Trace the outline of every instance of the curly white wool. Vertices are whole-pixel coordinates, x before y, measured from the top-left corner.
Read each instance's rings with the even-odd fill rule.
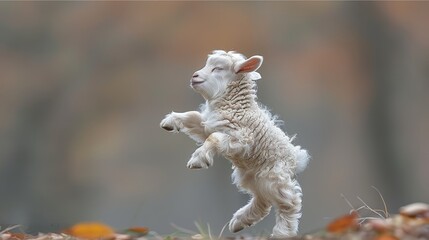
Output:
[[[233,215],[229,227],[233,233],[255,224],[265,217],[269,212],[272,206],[276,206],[276,222],[272,236],[277,237],[289,237],[297,234],[301,208],[302,190],[296,179],[296,174],[304,170],[310,158],[306,150],[292,144],[294,137],[290,138],[277,126],[278,120],[264,107],[257,102],[255,81],[261,78],[260,74],[256,72],[264,59],[260,56],[254,56],[247,59],[240,53],[217,50],[209,55],[205,66],[193,74],[191,81],[191,87],[205,98],[206,102],[202,106],[200,112],[194,111],[168,114],[161,123],[161,127],[169,131],[185,133],[197,142],[202,144],[193,154],[187,165],[190,168],[207,168],[213,164],[213,158],[215,154],[220,154],[232,162],[234,170],[232,177],[234,182],[240,189],[249,193],[252,197],[248,204],[240,209]]]

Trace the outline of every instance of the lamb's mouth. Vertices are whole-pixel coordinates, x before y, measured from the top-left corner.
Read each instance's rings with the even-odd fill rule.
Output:
[[[191,80],[191,86],[199,85],[200,84],[206,81],[199,81]]]

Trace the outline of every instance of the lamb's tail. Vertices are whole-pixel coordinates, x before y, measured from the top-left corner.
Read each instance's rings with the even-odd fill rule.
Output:
[[[308,150],[302,149],[301,150],[301,146],[295,146],[296,154],[296,171],[295,171],[297,174],[303,172],[306,167],[307,166],[310,159],[310,156],[307,151]]]

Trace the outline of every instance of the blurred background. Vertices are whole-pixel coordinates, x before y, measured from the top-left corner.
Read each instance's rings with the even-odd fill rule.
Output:
[[[170,223],[195,231],[194,220],[202,224],[210,223],[212,233],[217,234],[235,211],[248,201],[248,196],[237,191],[230,178],[231,164],[220,157],[210,169],[197,171],[186,169],[186,163],[197,145],[183,134],[172,135],[159,128],[159,121],[170,111],[195,110],[204,100],[188,86],[191,74],[204,65],[207,54],[216,49],[235,50],[249,56],[259,54],[266,58],[259,72],[264,76],[258,83],[259,100],[286,122],[282,128],[291,135],[298,134],[296,143],[308,149],[312,156],[309,166],[299,177],[304,192],[301,234],[321,229],[333,218],[348,212],[350,208],[342,194],[356,207],[364,205],[356,197],[362,198],[372,208],[381,208],[384,204],[372,185],[380,190],[391,213],[397,212],[398,207],[417,201],[429,202],[429,93],[429,6],[428,2],[108,2],[1,2],[0,7],[0,226],[21,224],[30,232],[57,231],[80,221],[102,221],[118,229],[134,226],[146,226],[163,235],[176,231]],[[269,234],[275,222],[272,213],[262,223],[244,232],[258,234]]]

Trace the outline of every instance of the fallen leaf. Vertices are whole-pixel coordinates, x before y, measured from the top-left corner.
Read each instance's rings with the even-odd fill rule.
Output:
[[[417,217],[415,218],[421,217],[425,218],[423,217],[429,216],[429,205],[424,203],[414,203],[401,207],[399,210],[401,215],[403,215],[409,217]]]
[[[114,238],[115,234],[114,230],[110,227],[104,224],[95,222],[86,222],[82,223],[79,223],[71,227],[64,232],[66,233],[77,238],[88,239],[110,239]]]
[[[23,240],[31,238],[32,236],[27,234],[21,233],[6,233],[10,235],[9,237],[11,237],[8,239],[15,240]]]
[[[336,219],[329,223],[326,229],[330,233],[341,233],[350,230],[356,229],[358,226],[358,220],[357,222],[358,215],[356,211],[351,212],[351,213]]]
[[[399,239],[394,236],[389,234],[384,234],[382,235],[381,235],[375,238],[375,240],[397,240]]]
[[[149,228],[147,227],[132,227],[127,229],[126,228],[126,232],[130,232],[138,234],[143,236],[144,235],[145,235],[149,233]]]

